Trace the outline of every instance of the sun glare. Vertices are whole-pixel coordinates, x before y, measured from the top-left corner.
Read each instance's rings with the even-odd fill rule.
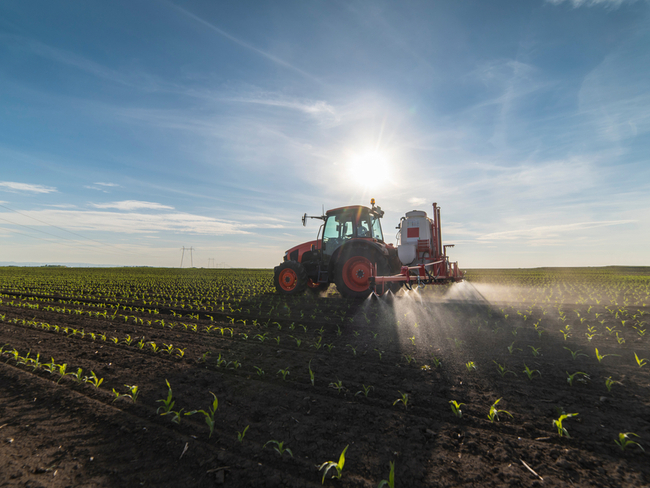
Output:
[[[375,150],[371,150],[355,154],[349,159],[349,174],[351,178],[351,183],[357,185],[373,189],[379,186],[388,180],[390,173],[390,165],[386,154]]]

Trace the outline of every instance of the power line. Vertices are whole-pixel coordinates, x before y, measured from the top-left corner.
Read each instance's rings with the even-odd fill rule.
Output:
[[[193,267],[193,259],[192,255],[193,247],[191,247],[187,248],[183,246],[181,249],[182,251],[181,263],[180,267],[182,268],[185,250],[189,250],[190,252],[191,263],[191,267]]]

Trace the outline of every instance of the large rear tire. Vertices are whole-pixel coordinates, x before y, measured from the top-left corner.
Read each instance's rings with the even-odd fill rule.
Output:
[[[286,261],[274,268],[274,284],[278,293],[285,295],[294,295],[303,293],[307,285],[307,274],[305,269],[300,263],[293,261]]]
[[[368,281],[370,277],[375,263],[377,264],[379,274],[383,275],[388,266],[386,260],[382,257],[377,258],[376,254],[367,249],[354,247],[344,251],[337,262],[335,280],[338,291],[346,298],[357,298],[364,299],[370,294],[371,290]]]

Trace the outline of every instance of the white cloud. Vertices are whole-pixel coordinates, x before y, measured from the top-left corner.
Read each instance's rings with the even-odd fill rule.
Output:
[[[477,240],[482,241],[497,241],[530,240],[538,242],[553,240],[555,242],[563,234],[595,228],[633,223],[636,220],[618,220],[614,221],[599,221],[572,223],[566,224],[536,227],[524,229],[517,229],[487,234],[478,237]]]
[[[427,199],[418,197],[413,197],[408,200],[411,205],[418,206],[424,205],[427,203]]]
[[[22,183],[14,182],[0,182],[0,186],[14,191],[25,191],[35,193],[48,193],[57,192],[56,188],[40,185]]]
[[[129,211],[138,209],[142,209],[165,210],[173,209],[173,207],[160,204],[159,203],[142,201],[130,200],[123,201],[100,204],[91,204],[94,208],[107,209],[113,208],[115,209]]]
[[[108,187],[119,187],[120,185],[113,183],[95,182],[94,185],[96,185]]]

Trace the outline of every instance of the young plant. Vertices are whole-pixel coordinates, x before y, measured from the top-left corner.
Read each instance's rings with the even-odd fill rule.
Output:
[[[515,351],[521,351],[521,349],[519,348],[514,348],[514,346],[515,342],[513,341],[507,348],[510,354],[512,355],[514,352]]]
[[[212,406],[208,411],[202,410],[194,410],[190,412],[185,413],[185,415],[193,415],[197,413],[201,413],[204,415],[205,421],[208,426],[210,431],[209,438],[210,438],[213,432],[215,423],[214,416],[216,411],[218,407],[218,399],[216,395],[212,392],[210,392],[214,398]]]
[[[531,345],[527,346],[530,348],[534,357],[536,357],[540,355],[541,353],[540,354],[541,347],[535,348],[535,347]]]
[[[580,352],[581,350],[572,351],[570,348],[566,347],[563,348],[568,351],[569,351],[571,355],[573,360],[576,360],[579,356],[583,356],[588,357],[588,355]]]
[[[246,433],[250,426],[251,425],[247,425],[240,433],[238,430],[237,435],[237,437],[239,442],[242,443]]]
[[[162,409],[163,413],[159,415],[166,415],[170,413],[175,403],[172,399],[173,395],[172,394],[172,389],[167,379],[166,378],[166,383],[168,387],[168,393],[166,399],[162,399],[155,401],[164,404],[158,408],[156,412],[158,414]]]
[[[396,404],[401,402],[406,410],[407,406],[408,408],[409,397],[408,393],[403,393],[399,391],[401,398],[399,398],[393,402],[393,405],[397,405]]]
[[[582,375],[584,377],[582,378],[577,378],[577,381],[588,382],[586,381],[590,379],[588,374],[583,372],[576,372],[572,374],[567,373],[566,371],[567,377],[567,381],[570,386],[572,386],[574,378],[578,375]]]
[[[432,358],[432,362],[434,366],[436,369],[440,367],[442,362],[443,361],[435,356],[436,355],[431,354]]]
[[[501,399],[502,398],[498,398],[493,404],[490,408],[488,415],[488,419],[492,422],[500,420],[499,419],[499,414],[503,413],[506,414],[512,418],[513,418],[513,415],[509,412],[505,410],[498,410],[496,406],[497,404]]]
[[[569,418],[574,417],[578,415],[578,413],[574,413],[570,414],[563,413],[557,420],[552,420],[552,425],[556,427],[560,437],[565,437],[565,436],[570,438],[569,434],[565,427],[563,427],[563,421]]]
[[[451,409],[454,415],[458,418],[462,418],[463,412],[462,414],[461,406],[466,405],[463,403],[459,403],[454,400],[449,401],[449,402],[451,406]]]
[[[541,372],[538,370],[533,370],[531,369],[524,363],[525,370],[523,370],[524,374],[525,372],[529,380],[532,380],[534,376],[534,373],[536,373],[540,376],[541,376]]]
[[[618,356],[620,355],[614,354],[607,354],[601,355],[598,350],[599,349],[595,348],[596,358],[597,358],[599,363],[606,357],[611,356]]]
[[[645,358],[639,358],[637,354],[635,353],[634,353],[636,361],[636,362],[640,368],[641,368],[647,364],[647,359]]]
[[[362,386],[363,390],[361,390],[355,393],[355,396],[362,394],[367,398],[370,391],[375,389],[374,388],[374,387],[370,385],[371,386],[366,386],[364,383]]]
[[[342,384],[342,382],[343,381],[339,380],[336,382],[331,382],[328,386],[328,387],[336,389],[338,394],[340,394],[341,391],[345,390],[345,389]]]
[[[87,383],[91,383],[95,388],[99,388],[99,387],[103,381],[103,378],[98,378],[93,370],[92,372],[91,370],[91,376],[89,377],[85,377],[84,380]]]
[[[622,383],[618,381],[612,380],[611,376],[605,379],[605,385],[609,393],[610,391],[611,393],[611,389],[614,384],[617,384],[622,385]]]
[[[505,363],[504,365],[500,365],[497,361],[493,360],[494,363],[496,364],[498,372],[500,373],[503,378],[506,375],[504,374],[510,373],[516,376],[516,373],[512,371],[506,369]]]
[[[469,373],[473,372],[473,371],[477,370],[477,367],[473,361],[468,361],[465,365],[468,372]]]
[[[265,373],[263,369],[259,367],[255,366],[254,367],[258,375],[259,376],[263,376]]]
[[[316,386],[314,384],[315,380],[315,376],[313,371],[311,368],[311,362],[312,360],[309,361],[308,367],[309,371],[310,379],[312,386]]]
[[[284,381],[285,380],[286,382],[286,376],[290,374],[289,369],[287,368],[285,369],[281,369],[275,374],[281,374]]]
[[[292,453],[291,449],[287,448],[284,447],[284,441],[280,442],[275,440],[269,440],[264,444],[263,448],[264,448],[269,444],[274,444],[276,445],[272,448],[282,456],[286,451],[291,457],[293,457],[293,453]]]
[[[388,480],[381,480],[377,488],[384,488],[382,487],[387,486],[390,488],[394,488],[395,486],[394,473],[394,469],[395,463],[392,461],[389,462],[390,468],[389,476]]]
[[[342,471],[344,467],[345,461],[345,455],[349,445],[347,445],[342,452],[339,458],[339,462],[329,461],[324,463],[320,466],[319,471],[325,469],[322,480],[323,485],[326,476],[330,469],[335,468],[337,473],[332,475],[332,478],[341,479]]]
[[[640,437],[637,434],[630,432],[625,433],[618,433],[618,440],[614,441],[619,447],[623,452],[629,447],[636,446],[640,448],[644,452],[645,452],[644,448],[637,442],[630,439],[629,440],[629,436]]]

